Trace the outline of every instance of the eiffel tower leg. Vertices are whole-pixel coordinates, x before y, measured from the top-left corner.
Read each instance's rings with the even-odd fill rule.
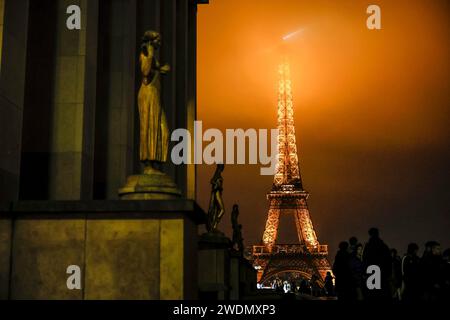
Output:
[[[267,266],[269,262],[267,258],[261,258],[263,259],[258,259],[255,261],[256,263],[260,268],[257,272],[257,282],[260,283],[263,277],[264,273],[266,270]]]
[[[304,241],[303,235],[301,221],[299,213],[299,210],[295,210],[294,212],[294,216],[296,227],[298,239],[300,244],[306,244],[305,239]]]
[[[310,217],[308,208],[300,208],[296,210],[295,217],[297,231],[300,243],[304,244],[308,247],[316,247],[319,245]]]
[[[279,221],[280,211],[278,208],[271,208],[269,209],[268,218],[266,222],[266,225],[263,236],[263,243],[271,250],[272,247],[275,243],[277,235]]]

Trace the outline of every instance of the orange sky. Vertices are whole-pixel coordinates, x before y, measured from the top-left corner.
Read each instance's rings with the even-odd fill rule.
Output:
[[[287,53],[291,63],[297,143],[304,186],[311,194],[309,203],[312,217],[320,241],[336,247],[338,241],[354,234],[365,240],[367,229],[374,224],[380,227],[382,236],[402,253],[408,241],[415,240],[421,244],[432,237],[449,247],[450,239],[446,230],[450,229],[449,200],[449,164],[450,66],[450,1],[387,1],[211,0],[209,5],[200,5],[198,12],[198,119],[203,121],[204,128],[276,128],[276,69],[283,53]],[[246,244],[260,240],[267,214],[266,192],[270,190],[272,178],[259,175],[259,166],[233,166],[226,167],[224,193],[227,210],[222,229],[228,232],[231,207],[234,202],[239,203]],[[206,166],[198,166],[198,201],[206,209],[209,193],[209,181],[213,168]],[[367,30],[366,25],[366,9],[369,4],[378,4],[381,8],[382,30]],[[293,230],[279,230],[287,242],[294,238],[295,229],[286,220],[280,227]],[[300,35],[284,45],[281,36],[303,27]]]

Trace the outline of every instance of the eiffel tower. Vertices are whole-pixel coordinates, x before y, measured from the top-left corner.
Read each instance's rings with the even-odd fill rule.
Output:
[[[269,210],[261,245],[253,245],[251,249],[251,259],[255,268],[258,272],[257,282],[264,286],[269,286],[272,281],[277,278],[289,281],[303,279],[316,281],[322,287],[327,272],[331,269],[327,258],[328,254],[327,245],[320,245],[313,227],[307,204],[309,193],[304,190],[299,169],[296,145],[293,111],[293,103],[289,65],[286,61],[279,66],[278,114],[278,154],[276,171],[271,191],[266,195],[269,202]],[[280,216],[294,215],[299,243],[291,244],[276,244]]]

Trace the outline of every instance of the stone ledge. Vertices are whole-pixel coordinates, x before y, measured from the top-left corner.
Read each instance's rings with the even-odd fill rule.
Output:
[[[72,218],[75,216],[85,216],[90,219],[103,218],[153,218],[157,219],[162,218],[179,218],[185,216],[190,217],[196,224],[202,224],[206,222],[206,215],[202,208],[193,200],[178,199],[172,200],[77,200],[51,201],[21,201],[6,203],[0,203],[0,217],[24,217],[31,218],[35,217],[56,218]]]

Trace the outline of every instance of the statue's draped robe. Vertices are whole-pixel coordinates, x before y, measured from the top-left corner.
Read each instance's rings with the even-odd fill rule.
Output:
[[[153,55],[153,48],[149,48],[147,56],[141,53],[139,58],[143,80],[138,95],[138,102],[140,121],[140,160],[144,162],[153,161],[162,162],[166,162],[168,149],[168,128],[165,113],[161,106],[160,93],[160,79],[159,64]]]

